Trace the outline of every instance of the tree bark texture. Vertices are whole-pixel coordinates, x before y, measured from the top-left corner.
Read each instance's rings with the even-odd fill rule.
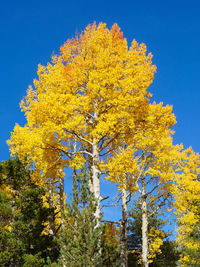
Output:
[[[97,202],[97,205],[95,213],[95,217],[97,220],[97,226],[99,226],[100,220],[101,207],[100,206],[101,202],[100,189],[100,172],[98,167],[99,161],[99,157],[98,144],[96,139],[94,137],[93,142],[93,147],[92,156],[93,154],[92,161],[92,174],[93,190],[94,196]]]
[[[147,205],[147,200],[145,184],[145,179],[146,178],[142,177],[142,265],[143,267],[147,267],[149,266],[148,257],[149,250],[148,243],[148,222]]]
[[[122,219],[120,225],[120,266],[123,267],[127,267],[128,265],[127,248],[127,194],[126,189],[122,188],[121,190],[122,194]]]
[[[54,235],[55,233],[55,216],[53,206],[53,190],[51,184],[50,187],[48,191],[49,192],[48,201],[49,207],[51,210],[51,212],[49,218],[49,233],[50,235]]]
[[[61,177],[60,176],[59,183],[59,193],[60,203],[61,219],[61,226],[63,230],[64,224],[64,179]]]

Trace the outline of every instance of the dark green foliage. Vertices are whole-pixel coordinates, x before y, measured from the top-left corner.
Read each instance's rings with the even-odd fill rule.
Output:
[[[140,202],[135,202],[134,209],[133,207],[129,213],[128,228],[128,248],[129,252],[128,259],[128,266],[134,267],[142,265],[137,264],[137,260],[139,259],[141,251],[142,235],[142,215],[141,211]],[[180,255],[177,249],[177,244],[173,241],[165,240],[161,247],[162,254],[158,255],[154,258],[154,262],[149,264],[150,266],[155,267],[175,267],[177,262],[179,259]],[[166,225],[166,221],[165,221],[160,218],[158,213],[154,213],[153,216],[149,217],[149,223],[148,227],[149,231],[153,226],[156,229],[162,229]],[[165,239],[171,234],[169,232],[165,232]],[[150,210],[149,208],[149,213],[155,209],[152,206]]]
[[[135,202],[134,204],[134,208],[131,208],[131,211],[129,212],[128,229],[128,246],[129,250],[140,250],[142,241],[142,215],[141,206],[140,202]],[[158,218],[158,213],[154,213],[152,217],[151,215],[149,218],[148,230],[151,231],[149,230],[153,227],[156,229],[162,229],[163,226],[166,225],[166,221],[162,220],[163,219]],[[150,210],[149,208],[149,213],[153,211],[153,206]],[[165,233],[168,234],[170,233]]]
[[[163,245],[161,247],[162,254],[157,255],[155,259],[154,258],[154,262],[149,265],[152,267],[173,267],[177,266],[177,263],[180,257],[180,253],[177,248],[177,244],[175,241],[171,240],[165,240],[163,243]]]
[[[8,193],[4,191],[0,191],[0,228],[4,227],[9,224],[10,220],[11,222],[12,214],[12,208],[10,204],[11,204],[11,198],[8,194]]]
[[[24,262],[23,267],[28,267],[32,266],[37,267],[41,267],[45,266],[45,262],[44,258],[42,258],[40,253],[34,255],[30,254],[26,254],[23,256]]]
[[[113,232],[109,233],[109,237],[111,237],[111,240],[108,241],[106,237],[107,237],[108,233],[105,231],[108,225],[106,222],[103,227],[101,243],[102,249],[102,266],[107,267],[115,267],[120,266],[120,250],[119,243],[116,243],[117,236],[113,236]],[[113,241],[114,238],[114,243]]]
[[[11,267],[15,267],[22,266],[23,264],[23,260],[22,258],[24,253],[23,244],[19,239],[16,239],[15,233],[7,231],[1,228],[0,231],[0,266]]]
[[[14,190],[16,190],[16,194],[18,194],[24,185],[30,183],[30,172],[29,168],[22,163],[17,156],[15,159],[9,159],[0,163],[0,186],[3,184],[8,185]]]
[[[62,266],[64,260],[66,266],[72,267],[83,266],[102,266],[102,258],[100,246],[101,237],[102,231],[102,225],[97,226],[97,222],[94,215],[96,208],[96,202],[93,195],[89,194],[88,187],[88,179],[86,173],[83,173],[77,177],[78,185],[77,189],[74,187],[74,192],[75,200],[71,200],[71,204],[67,204],[64,216],[65,220],[64,228],[63,229],[60,240],[61,252],[60,260],[58,266]]]
[[[17,158],[15,159],[0,163],[0,209],[1,213],[0,228],[0,266],[44,266],[45,263],[48,257],[53,261],[57,259],[59,251],[58,245],[52,236],[44,234],[44,223],[48,222],[51,209],[44,207],[42,199],[46,192],[44,188],[38,186],[33,183],[30,178],[30,172]],[[5,189],[5,185],[9,187],[11,191],[6,193]],[[36,265],[31,265],[31,262],[35,262]]]
[[[117,250],[117,245],[106,241],[104,237],[106,224],[104,226],[101,222],[97,222],[97,221],[94,215],[96,210],[96,201],[93,194],[89,193],[88,186],[88,178],[87,174],[83,171],[78,175],[77,180],[77,188],[73,188],[74,190],[74,198],[71,203],[67,203],[64,216],[65,222],[63,230],[60,238],[61,254],[58,266],[63,266],[63,262],[65,262],[65,265],[71,267],[78,267],[76,266],[85,267],[101,267],[99,266],[106,267],[119,266],[119,263],[117,262],[119,254],[119,250]]]
[[[21,196],[16,202],[16,208],[21,211],[16,213],[16,221],[13,226],[13,231],[18,238],[23,241],[26,253],[34,255],[40,253],[41,257],[45,259],[49,256],[53,259],[55,259],[58,252],[56,243],[53,239],[53,237],[49,235],[43,234],[44,228],[44,223],[47,222],[50,214],[50,210],[48,208],[44,207],[42,201],[42,197],[45,193],[44,188],[37,187],[22,191]]]

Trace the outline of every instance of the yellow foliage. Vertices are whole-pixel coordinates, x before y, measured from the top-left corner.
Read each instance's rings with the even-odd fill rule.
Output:
[[[8,197],[12,197],[14,195],[15,191],[16,190],[13,190],[10,186],[5,184],[6,183],[2,183],[0,187],[0,191],[3,191],[7,193]]]
[[[200,260],[190,253],[189,251],[200,251],[200,243],[193,233],[199,229],[200,214],[199,210],[200,192],[200,183],[198,179],[198,176],[200,172],[200,159],[199,154],[194,152],[191,147],[181,152],[180,160],[178,165],[179,171],[176,178],[176,185],[173,189],[174,197],[175,200],[174,205],[176,209],[177,220],[178,220],[177,238],[180,248],[187,248],[181,256],[180,263],[181,261],[182,266],[191,266],[191,264],[196,264],[200,263]]]
[[[151,263],[153,262],[153,260],[156,256],[157,255],[162,253],[160,248],[163,244],[163,240],[165,237],[165,235],[163,231],[158,229],[156,229],[153,227],[152,227],[149,232],[149,249],[148,262]],[[137,264],[142,264],[141,254],[140,257],[137,262],[139,263]]]
[[[172,137],[173,133],[172,128],[176,121],[171,106],[149,102],[151,94],[147,91],[153,80],[156,68],[152,63],[152,54],[148,54],[145,44],[139,44],[134,40],[129,48],[118,25],[114,24],[109,31],[105,23],[95,24],[90,25],[78,36],[67,41],[61,48],[60,54],[53,56],[51,62],[46,66],[38,65],[38,77],[29,88],[26,96],[20,105],[21,109],[25,114],[27,123],[22,127],[16,124],[14,130],[8,143],[13,156],[17,153],[22,160],[27,159],[33,166],[35,170],[32,179],[43,186],[48,180],[55,181],[66,167],[81,169],[92,152],[90,148],[94,141],[98,143],[98,153],[106,154],[98,165],[99,171],[108,171],[107,178],[134,193],[138,188],[138,181],[142,176],[151,178],[160,186],[157,192],[165,197],[168,191],[174,193],[177,201],[175,205],[184,229],[180,231],[181,240],[184,240],[184,231],[187,233],[197,220],[194,202],[200,199],[200,185],[196,178],[199,171],[199,155],[194,153],[191,148],[184,150],[182,145],[174,146]],[[156,240],[153,250],[159,250],[160,241]],[[76,140],[78,144],[77,151],[73,150],[71,145]],[[155,196],[150,195],[151,199],[156,201]],[[124,173],[128,174],[124,180]]]
[[[120,232],[118,228],[117,228],[115,224],[111,223],[107,223],[105,227],[104,233],[103,234],[103,238],[106,244],[109,244],[115,246],[115,245],[119,245],[120,241],[119,240]]]
[[[129,48],[118,25],[114,24],[109,31],[104,22],[97,25],[95,23],[86,27],[85,31],[75,38],[68,40],[61,48],[61,54],[52,57],[52,62],[44,66],[38,65],[38,78],[34,80],[34,87],[30,86],[25,97],[20,106],[26,117],[27,123],[22,127],[17,124],[8,142],[12,155],[17,153],[21,159],[26,158],[33,163],[34,167],[44,181],[48,178],[53,179],[58,176],[59,170],[68,167],[81,168],[84,164],[87,150],[93,141],[97,140],[99,147],[99,152],[108,150],[111,144],[116,148],[119,143],[118,137],[124,132],[138,132],[134,140],[134,144],[138,144],[138,139],[143,137],[143,122],[149,115],[148,130],[149,138],[151,138],[151,131],[154,127],[155,120],[160,124],[173,124],[175,119],[170,113],[171,107],[162,107],[162,105],[149,105],[149,99],[151,95],[147,90],[153,80],[156,68],[152,63],[152,55],[147,53],[146,45],[138,43],[134,40]],[[78,146],[79,152],[75,153],[71,147],[71,143],[75,139],[79,142]],[[139,142],[145,146],[145,137]],[[152,146],[156,146],[155,137]],[[136,163],[133,172],[137,172]],[[86,154],[81,150],[86,147]],[[165,119],[160,118],[164,112]],[[106,165],[105,157],[102,163]],[[156,118],[154,109],[158,113]],[[129,169],[133,168],[129,164]]]
[[[163,244],[163,240],[165,237],[165,235],[163,231],[158,229],[155,229],[153,226],[149,232],[149,254],[148,259],[149,257],[149,263],[153,262],[153,258],[155,258],[157,254],[161,254],[162,253],[160,248]]]
[[[12,227],[9,225],[7,225],[3,228],[6,230],[10,232],[12,231]]]
[[[53,188],[52,186],[52,191],[51,196],[47,190],[46,194],[42,197],[44,207],[51,208],[53,207],[54,209],[54,215],[55,215],[53,219],[54,220],[53,222],[55,229],[58,229],[61,223],[61,209],[59,196],[57,191],[56,193],[56,188]],[[44,224],[45,228],[43,232],[43,234],[49,234],[50,226],[50,222],[45,222]],[[64,204],[67,196],[64,192],[64,194]]]

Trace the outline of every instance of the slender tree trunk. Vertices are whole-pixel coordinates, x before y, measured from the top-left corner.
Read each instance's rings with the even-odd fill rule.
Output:
[[[97,203],[96,211],[94,215],[97,220],[97,227],[99,226],[100,222],[101,209],[100,204],[101,204],[100,187],[100,174],[99,167],[98,167],[100,159],[98,158],[100,157],[99,154],[98,140],[94,137],[93,136],[92,147],[92,167],[91,165],[92,175],[93,191],[95,199],[96,199]],[[98,119],[97,103],[95,100],[94,105],[94,116],[93,114],[94,119],[93,123],[93,127],[95,127],[96,124]]]
[[[59,182],[59,192],[60,204],[61,220],[61,231],[63,232],[65,227],[64,226],[64,181],[63,177],[60,177]],[[66,260],[64,256],[65,255],[61,255],[62,261],[62,267],[66,267],[66,263],[65,265]],[[65,251],[66,249],[65,245],[61,248]]]
[[[143,267],[147,267],[149,266],[148,257],[149,250],[148,243],[148,222],[147,205],[147,200],[145,184],[145,177],[142,177],[142,265]]]
[[[99,157],[98,144],[96,139],[94,137],[93,142],[93,149],[92,153],[93,157],[92,162],[92,174],[93,190],[94,196],[97,202],[97,205],[95,215],[94,213],[96,220],[97,218],[97,226],[99,226],[100,220],[101,207],[100,206],[101,201],[100,190],[100,174],[98,166],[99,162]]]
[[[77,205],[78,205],[78,197],[77,193],[78,195],[77,188],[77,174],[76,167],[74,167],[73,172],[73,198]],[[75,138],[73,145],[73,152],[76,153],[77,151],[77,142]]]
[[[93,194],[93,179],[92,164],[93,160],[91,156],[89,154],[88,159],[88,170],[89,178],[88,185],[90,195],[92,192]],[[91,155],[92,153],[92,146],[90,145],[87,146],[87,150]]]
[[[49,193],[48,200],[49,207],[51,210],[49,218],[49,233],[50,235],[54,235],[55,233],[55,216],[53,206],[53,190],[51,184],[49,185],[50,187],[48,190]]]
[[[78,199],[77,184],[77,174],[76,169],[74,166],[73,175],[73,198],[76,204],[78,204]]]
[[[122,188],[121,190],[122,194],[122,219],[120,223],[120,266],[123,267],[127,267],[128,265],[127,247],[127,194],[126,189]]]
[[[61,219],[61,227],[63,230],[64,224],[64,179],[61,177],[60,176],[59,183],[59,193],[60,203]]]

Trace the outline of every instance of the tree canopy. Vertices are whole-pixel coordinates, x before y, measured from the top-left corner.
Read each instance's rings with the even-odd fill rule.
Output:
[[[102,226],[102,203],[107,197],[102,196],[100,185],[100,178],[109,180],[118,187],[122,197],[122,221],[113,224],[120,225],[120,241],[121,267],[127,267],[127,209],[129,198],[134,195],[140,195],[141,202],[142,258],[142,265],[148,267],[150,260],[150,253],[159,249],[156,244],[153,251],[149,241],[153,234],[149,228],[150,219],[170,198],[174,200],[174,204],[180,224],[179,232],[181,237],[183,232],[181,222],[193,217],[193,226],[197,223],[194,201],[199,200],[199,183],[197,179],[199,172],[199,154],[194,153],[192,148],[184,149],[182,144],[174,146],[173,139],[173,127],[176,122],[176,118],[172,111],[172,106],[152,102],[149,88],[153,81],[156,67],[152,62],[152,54],[147,52],[146,44],[139,44],[134,39],[129,47],[127,41],[117,24],[108,29],[105,23],[93,24],[87,26],[85,30],[74,38],[67,40],[60,50],[60,54],[52,56],[51,61],[47,66],[38,65],[38,76],[28,90],[26,96],[21,103],[21,110],[25,113],[26,123],[23,127],[16,124],[13,132],[8,142],[12,156],[17,155],[23,163],[27,162],[32,169],[30,176],[32,181],[39,186],[46,188],[47,208],[52,209],[57,206],[51,214],[47,230],[53,235],[59,231],[66,233],[65,224],[67,214],[65,208],[64,179],[66,170],[71,169],[73,173],[74,194],[77,189],[77,176],[84,168],[88,176],[88,200],[93,196],[96,204],[95,208],[89,207],[95,218],[91,222],[93,233]],[[97,241],[98,258],[103,250],[101,246],[102,232]],[[81,215],[78,211],[78,199],[74,198],[77,214]],[[148,207],[155,207],[154,212]],[[187,208],[190,202],[189,213]],[[68,246],[63,245],[62,249]]]

